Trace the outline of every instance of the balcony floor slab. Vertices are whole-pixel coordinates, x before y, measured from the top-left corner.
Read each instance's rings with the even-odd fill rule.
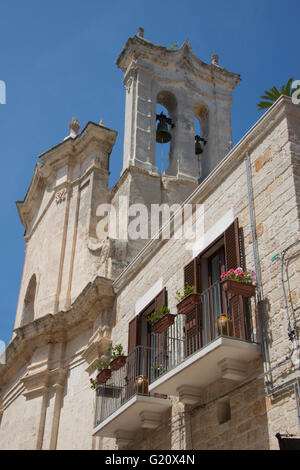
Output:
[[[135,395],[112,414],[102,422],[95,427],[93,433],[94,436],[107,437],[116,437],[116,433],[120,431],[134,432],[143,426],[142,425],[141,414],[145,411],[149,413],[164,413],[167,409],[171,407],[171,400],[167,398],[161,398],[144,395]]]
[[[261,348],[259,344],[248,342],[226,337],[220,337],[192,355],[188,357],[182,362],[153,382],[149,387],[150,392],[160,393],[175,396],[179,396],[178,388],[183,385],[201,388],[206,386],[220,378],[221,378],[221,368],[219,363],[226,358],[227,359],[247,362],[259,357],[261,353]]]

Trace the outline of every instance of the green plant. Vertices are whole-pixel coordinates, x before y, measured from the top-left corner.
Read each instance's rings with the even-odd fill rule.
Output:
[[[90,385],[91,389],[95,390],[97,388],[98,384],[96,379],[90,378]]]
[[[152,324],[159,320],[161,318],[168,313],[170,313],[170,310],[164,303],[159,311],[159,312],[154,311],[149,315],[147,316],[146,320],[150,323]]]
[[[292,91],[291,86],[294,79],[290,78],[287,83],[286,85],[282,85],[279,92],[276,86],[274,86],[269,90],[267,90],[263,93],[266,93],[260,98],[264,101],[260,101],[257,105],[259,110],[267,109],[267,108],[271,107],[274,102],[282,95],[290,96],[292,95]]]
[[[111,346],[107,350],[111,352],[111,360],[113,360],[122,355],[124,355],[124,352],[122,344],[118,344],[114,346],[115,347]]]
[[[106,361],[98,360],[95,365],[95,367],[99,372],[106,368],[108,368],[109,364],[109,361]]]
[[[195,286],[194,285],[192,286],[187,283],[186,283],[184,287],[183,293],[182,295],[180,291],[176,291],[176,299],[178,303],[188,296],[189,295],[196,292]]]
[[[156,374],[160,372],[162,373],[164,370],[163,366],[158,364],[156,364],[153,366],[153,370],[154,374]]]

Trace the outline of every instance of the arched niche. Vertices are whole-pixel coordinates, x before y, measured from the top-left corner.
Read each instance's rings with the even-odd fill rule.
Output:
[[[36,295],[37,284],[36,275],[34,274],[31,278],[29,282],[24,300],[23,311],[22,315],[21,326],[22,326],[31,322],[34,320],[34,307]]]
[[[173,124],[175,125],[177,117],[176,115],[177,111],[177,100],[174,94],[167,90],[160,90],[157,95],[156,104],[156,114],[160,114],[162,112],[168,117],[172,119]],[[169,166],[171,161],[172,155],[172,150],[174,146],[174,142],[175,128],[172,129],[169,125],[169,130],[172,135],[171,141],[167,143],[161,144],[156,142],[156,165],[158,169],[159,173],[164,173]],[[158,122],[157,120],[156,125],[157,127]]]

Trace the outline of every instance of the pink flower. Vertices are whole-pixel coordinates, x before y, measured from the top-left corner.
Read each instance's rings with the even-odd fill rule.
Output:
[[[243,271],[244,270],[240,267],[239,267],[235,270],[235,274],[237,275],[242,273]]]

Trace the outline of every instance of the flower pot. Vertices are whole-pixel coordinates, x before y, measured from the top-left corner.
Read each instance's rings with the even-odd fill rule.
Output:
[[[220,335],[233,336],[233,325],[232,320],[225,315],[226,314],[222,314],[218,316],[217,320],[217,324],[218,334]]]
[[[175,317],[173,314],[167,313],[161,318],[153,324],[154,332],[158,334],[160,334],[167,330],[174,322]]]
[[[121,355],[117,357],[110,362],[110,366],[111,370],[116,371],[118,370],[125,365],[127,357],[128,356]]]
[[[177,313],[186,315],[193,311],[198,304],[200,304],[201,300],[201,295],[197,293],[191,293],[177,304]]]
[[[146,376],[141,375],[137,377],[136,382],[136,388],[137,394],[144,395],[148,395],[148,377]]]
[[[252,284],[238,282],[233,280],[224,280],[222,283],[223,290],[233,295],[240,295],[244,297],[251,297],[255,295],[256,286]]]
[[[102,384],[106,382],[111,376],[111,370],[107,368],[106,368],[99,372],[99,374],[97,376],[97,382],[98,384]]]

